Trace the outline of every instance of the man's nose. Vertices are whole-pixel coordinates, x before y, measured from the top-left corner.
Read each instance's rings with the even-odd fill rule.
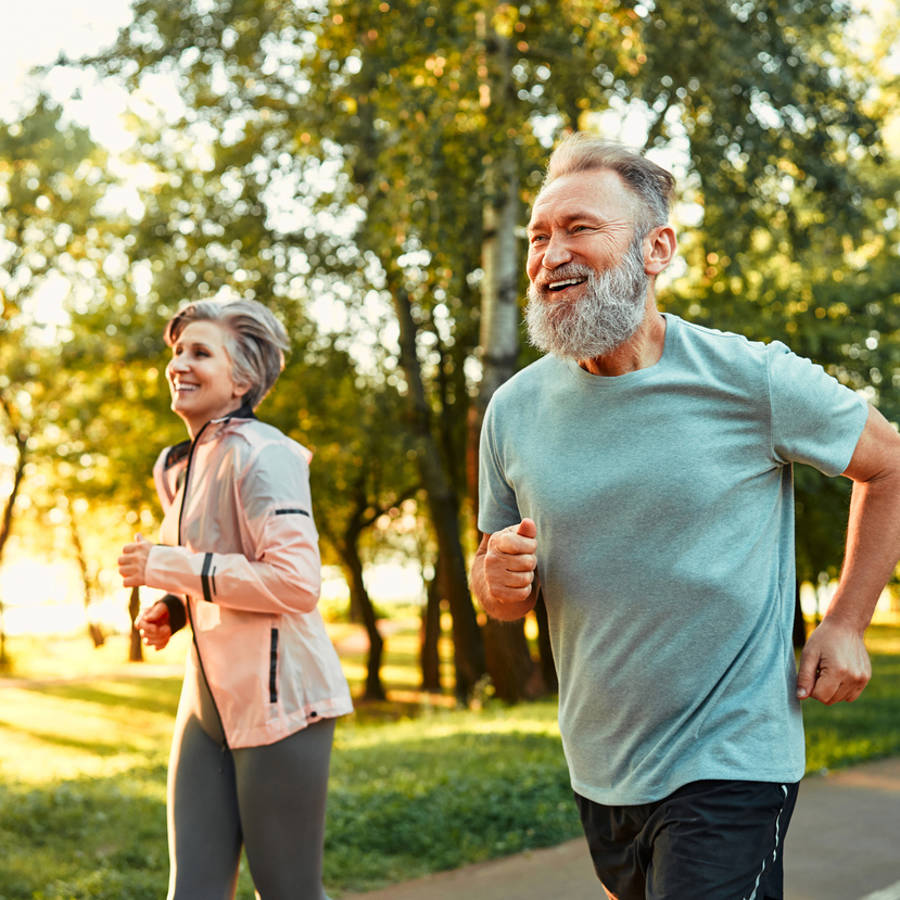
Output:
[[[551,235],[548,240],[543,252],[542,263],[543,267],[553,269],[565,263],[571,261],[572,255],[563,236],[557,235]]]

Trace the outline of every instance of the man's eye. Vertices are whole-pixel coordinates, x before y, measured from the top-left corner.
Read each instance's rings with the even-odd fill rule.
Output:
[[[531,236],[531,244],[535,244],[540,242],[546,240],[546,236],[541,234]]]

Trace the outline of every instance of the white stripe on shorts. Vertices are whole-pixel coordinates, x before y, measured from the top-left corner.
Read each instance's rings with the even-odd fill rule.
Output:
[[[780,843],[780,820],[784,807],[783,805],[775,820],[775,843],[772,855],[772,861],[777,859]],[[761,864],[759,873],[756,878],[752,892],[742,900],[756,900],[761,879],[766,867],[766,859],[764,858]],[[781,787],[786,802],[788,792],[787,786],[782,784]]]

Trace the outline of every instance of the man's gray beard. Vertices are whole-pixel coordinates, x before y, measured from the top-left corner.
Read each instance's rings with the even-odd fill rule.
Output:
[[[588,276],[582,299],[554,301],[552,293],[546,291],[542,296],[532,283],[529,289],[526,317],[529,338],[532,344],[543,352],[581,361],[607,355],[633,336],[644,317],[649,278],[644,270],[643,235],[636,235],[621,262],[614,268],[599,272],[587,266],[573,263],[554,270],[554,280]]]

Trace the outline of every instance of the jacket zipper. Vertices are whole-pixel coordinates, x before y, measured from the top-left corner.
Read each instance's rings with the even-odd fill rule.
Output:
[[[223,737],[223,753],[229,749],[228,741],[223,720],[206,672],[201,653],[194,624],[190,599],[186,597],[186,607],[192,634],[192,639],[196,652],[201,675],[204,680],[219,722]],[[179,511],[178,524],[178,545],[182,545],[182,520],[185,508],[191,468],[195,449],[201,436],[210,423],[208,421],[200,430],[192,442],[186,466],[182,494],[182,499]]]
[[[277,627],[272,627],[270,633],[270,655],[269,678],[269,702],[273,704],[278,702],[277,678],[278,644],[279,632]]]

